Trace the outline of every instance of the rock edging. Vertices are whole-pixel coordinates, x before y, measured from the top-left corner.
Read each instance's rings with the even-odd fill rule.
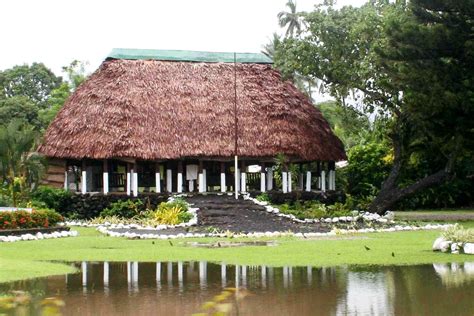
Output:
[[[434,242],[432,247],[433,251],[438,251],[446,253],[459,254],[461,253],[474,255],[474,243],[469,243],[455,242],[447,240],[443,237],[438,237]]]
[[[33,240],[52,239],[70,237],[74,237],[78,236],[78,232],[76,231],[69,231],[63,230],[65,231],[58,231],[50,233],[43,233],[39,232],[35,234],[30,234],[30,233],[19,235],[0,236],[0,243],[3,242],[11,242],[24,241]]]

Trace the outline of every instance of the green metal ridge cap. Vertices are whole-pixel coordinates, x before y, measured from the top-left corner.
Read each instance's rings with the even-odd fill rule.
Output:
[[[208,52],[198,51],[176,50],[135,49],[114,48],[106,59],[152,60],[177,61],[196,62],[219,62],[230,63],[234,62],[234,52]],[[271,58],[261,53],[236,53],[236,62],[243,63],[255,63],[272,64],[273,62]]]

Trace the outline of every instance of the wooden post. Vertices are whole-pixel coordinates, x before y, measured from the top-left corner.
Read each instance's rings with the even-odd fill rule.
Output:
[[[241,192],[245,192],[247,191],[246,180],[246,165],[245,161],[242,161],[241,164]]]
[[[203,171],[203,164],[202,160],[199,160],[198,171],[198,191],[201,193],[205,192],[204,178]]]
[[[108,194],[109,190],[109,179],[108,174],[109,176],[108,169],[108,163],[107,159],[104,159],[103,164],[103,193],[104,195]]]
[[[220,167],[221,167],[220,180],[221,192],[224,193],[225,193],[227,189],[226,186],[226,179],[225,166],[225,162],[221,162]]]
[[[177,181],[177,191],[178,193],[182,193],[183,191],[183,165],[182,161],[178,161]]]
[[[261,163],[261,167],[260,176],[261,177],[260,182],[260,190],[261,192],[265,192],[266,190],[266,183],[265,174],[266,176],[265,167],[265,163]]]
[[[303,164],[301,163],[299,164],[299,168],[298,181],[299,181],[298,185],[298,189],[302,191],[304,190],[304,179]]]
[[[82,194],[86,194],[87,190],[87,176],[86,165],[86,161],[84,160],[82,160],[81,177],[81,192]]]
[[[157,163],[155,167],[155,184],[156,190],[155,188],[156,193],[161,193],[161,178],[160,169],[160,165]]]
[[[64,186],[64,190],[67,191],[69,190],[68,179],[68,162],[66,159],[65,165],[65,169]]]

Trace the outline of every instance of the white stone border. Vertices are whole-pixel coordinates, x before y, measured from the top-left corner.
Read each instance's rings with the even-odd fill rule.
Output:
[[[144,226],[136,224],[125,224],[121,223],[117,224],[107,222],[100,224],[93,224],[87,221],[66,221],[65,225],[69,226],[90,227],[96,227],[100,232],[102,228],[115,229],[126,229],[149,230],[163,230],[173,228],[185,227],[189,227],[197,225],[198,221],[197,210],[198,212],[199,208],[194,208],[188,203],[188,211],[193,217],[187,222],[182,223],[175,225],[166,225],[148,226]],[[168,197],[168,202],[172,202],[177,198],[188,196],[185,194],[179,194]]]
[[[24,241],[33,240],[52,239],[68,237],[74,237],[78,236],[78,232],[76,231],[55,231],[57,232],[47,233],[43,233],[39,232],[35,234],[26,234],[18,235],[0,236],[0,243],[3,242],[11,242]]]
[[[371,228],[357,229],[334,229],[329,232],[324,233],[320,232],[301,233],[285,232],[281,232],[277,231],[273,232],[254,232],[246,234],[242,233],[188,233],[170,234],[168,235],[156,233],[140,234],[133,232],[120,233],[111,231],[106,227],[99,227],[97,230],[106,235],[113,237],[123,237],[131,239],[161,239],[165,240],[169,239],[186,238],[221,237],[219,238],[252,238],[275,237],[287,237],[289,236],[301,238],[330,237],[328,236],[344,235],[360,233],[394,232],[401,231],[435,230],[440,229],[446,229],[453,224],[428,224],[424,226],[405,226],[397,225],[393,227],[377,229]]]
[[[383,216],[375,213],[352,211],[353,216],[345,216],[329,218],[313,219],[299,219],[295,216],[291,214],[284,214],[277,208],[264,201],[260,201],[255,198],[250,197],[250,193],[243,196],[244,200],[249,200],[253,202],[258,205],[265,207],[267,212],[275,214],[280,217],[289,218],[295,222],[302,223],[335,223],[344,222],[348,223],[355,222],[361,218],[366,222],[375,222],[384,224],[389,223],[394,223],[394,213],[389,211]]]

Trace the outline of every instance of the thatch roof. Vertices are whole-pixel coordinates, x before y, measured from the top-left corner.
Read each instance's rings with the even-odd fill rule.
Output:
[[[342,160],[346,158],[342,143],[332,132],[327,122],[304,94],[299,91],[289,82],[283,81],[279,72],[267,63],[240,62],[236,64],[223,62],[194,62],[149,59],[108,59],[72,94],[47,130],[39,151],[49,157],[76,159],[89,158],[101,159],[123,157],[149,160],[208,157],[232,158],[234,154],[234,69],[236,74],[238,129],[238,155],[244,157],[266,158],[282,153],[299,161],[328,160]]]

